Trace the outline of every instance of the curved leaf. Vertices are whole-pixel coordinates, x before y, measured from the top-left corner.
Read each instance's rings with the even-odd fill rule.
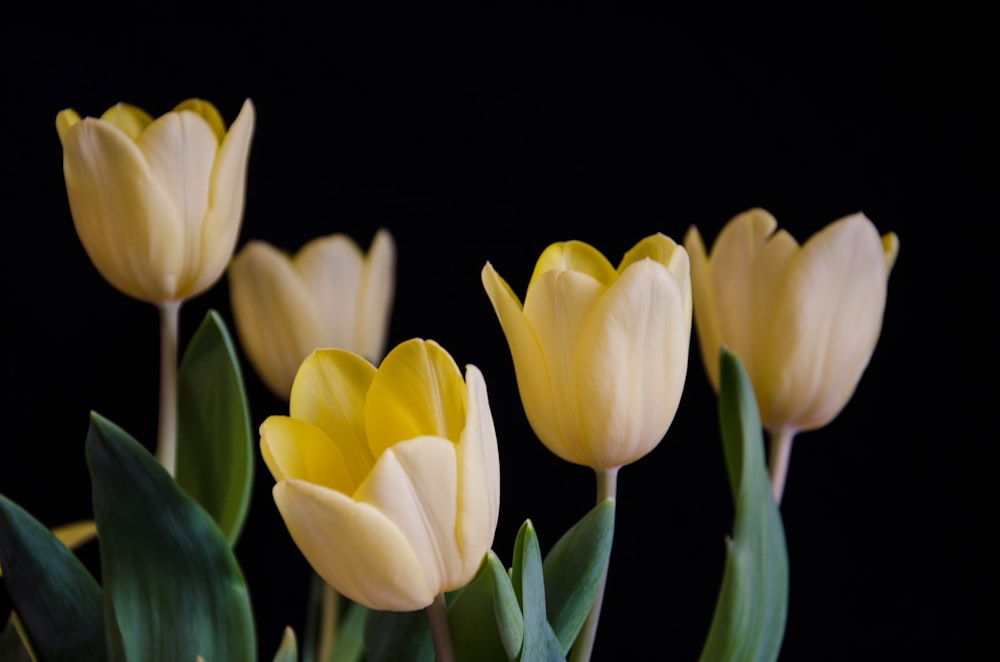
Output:
[[[395,662],[402,660],[417,662],[434,662],[434,648],[427,615],[423,609],[409,612],[393,612],[374,610],[369,610],[365,625],[364,638],[365,662]]]
[[[523,638],[523,617],[509,576],[496,554],[489,549],[476,575],[460,592],[448,609],[449,622],[457,659],[474,661],[515,660],[520,652]]]
[[[100,535],[100,552],[107,625],[118,625],[121,651],[114,651],[113,659],[142,660],[193,660],[199,655],[206,660],[257,660],[253,619],[246,585],[231,548],[207,512],[183,492],[155,458],[126,432],[93,412],[86,442],[86,456],[92,484],[94,513]]]
[[[248,511],[252,490],[254,462],[254,442],[251,432],[250,413],[236,351],[222,319],[216,311],[209,311],[187,347],[178,369],[178,434],[176,480],[186,492],[209,512],[232,547],[238,539]]]

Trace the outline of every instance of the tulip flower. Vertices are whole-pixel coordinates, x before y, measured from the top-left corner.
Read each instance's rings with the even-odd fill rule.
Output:
[[[231,304],[240,341],[258,375],[276,396],[287,401],[300,364],[316,348],[340,348],[359,354],[377,364],[384,352],[394,292],[396,249],[391,233],[381,229],[375,236],[367,256],[347,235],[335,234],[311,240],[292,257],[264,241],[251,241],[237,253],[229,269]]]
[[[276,481],[273,498],[295,543],[318,574],[344,596],[376,610],[409,611],[428,607],[446,592],[462,587],[473,577],[493,542],[499,511],[499,461],[496,437],[483,378],[476,366],[467,366],[465,380],[451,356],[435,342],[413,339],[396,346],[377,369],[362,357],[342,349],[317,349],[302,363],[291,390],[289,416],[269,416],[260,427],[262,456]]]
[[[154,303],[180,301],[199,294],[217,282],[233,254],[242,219],[248,158],[255,118],[253,105],[248,99],[227,133],[217,108],[205,101],[190,99],[155,120],[143,110],[127,104],[116,104],[99,118],[82,118],[71,108],[58,113],[56,124],[64,153],[63,165],[67,194],[76,231],[91,261],[106,280],[128,296]]]
[[[674,417],[686,377],[692,310],[688,257],[685,250],[663,234],[655,234],[640,241],[624,257],[617,269],[596,249],[580,241],[551,244],[540,256],[529,284],[523,306],[519,298],[488,262],[482,271],[482,281],[505,334],[513,360],[521,400],[532,429],[546,447],[562,459],[599,470],[612,470],[640,459],[660,443]]]
[[[881,330],[889,276],[899,248],[898,238],[892,232],[881,237],[872,222],[860,212],[831,223],[800,246],[787,231],[777,231],[777,220],[764,209],[752,209],[733,218],[720,233],[708,256],[697,228],[691,227],[684,241],[692,260],[695,320],[704,364],[714,390],[719,391],[719,351],[723,344],[740,357],[753,385],[763,425],[771,438],[770,466],[775,497],[780,502],[792,441],[798,432],[818,429],[836,417],[850,399],[872,355]]]

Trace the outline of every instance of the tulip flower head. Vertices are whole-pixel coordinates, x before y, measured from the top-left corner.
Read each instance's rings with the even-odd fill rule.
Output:
[[[359,354],[376,364],[383,356],[394,294],[396,250],[391,234],[384,229],[377,232],[367,255],[347,235],[335,234],[311,240],[292,257],[264,241],[251,241],[238,252],[229,269],[231,302],[237,330],[241,343],[257,373],[275,395],[287,401],[300,364],[316,348],[340,348]]]
[[[612,470],[640,459],[660,443],[674,417],[686,377],[692,315],[692,304],[688,257],[685,249],[663,234],[656,234],[643,239],[627,252],[617,269],[596,249],[580,241],[553,243],[542,253],[531,277],[523,303],[488,262],[482,271],[482,281],[508,341],[523,406],[532,429],[546,447],[562,459],[599,470]]]
[[[150,303],[178,302],[203,292],[219,280],[233,253],[242,220],[249,151],[255,120],[254,105],[247,99],[228,133],[217,109],[205,100],[189,99],[156,120],[138,107],[118,103],[98,118],[82,117],[70,108],[57,115],[56,126],[63,147],[65,184],[76,231],[91,261],[106,280],[127,295]]]
[[[289,416],[269,416],[260,427],[262,455],[276,482],[273,497],[296,545],[320,576],[343,595],[372,609],[410,611],[427,607],[441,593],[463,587],[475,574],[493,542],[499,511],[499,461],[496,437],[483,378],[476,366],[467,366],[465,380],[451,356],[435,342],[413,339],[393,348],[378,369],[358,355],[341,349],[316,350],[303,362],[292,386]]]

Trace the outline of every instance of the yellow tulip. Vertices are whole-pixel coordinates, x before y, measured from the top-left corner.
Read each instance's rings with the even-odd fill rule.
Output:
[[[674,417],[686,377],[692,313],[689,263],[685,249],[664,235],[658,234],[643,239],[627,252],[617,269],[597,250],[584,242],[552,243],[539,257],[523,303],[488,262],[482,271],[482,281],[508,341],[523,406],[532,429],[546,447],[562,459],[599,470],[615,470],[646,455],[660,443]]]
[[[758,403],[762,423],[772,437],[772,476],[776,475],[775,494],[780,499],[792,439],[798,432],[816,429],[829,423],[847,404],[869,362],[881,330],[889,275],[898,252],[899,240],[892,232],[881,237],[872,222],[860,212],[830,223],[801,246],[787,231],[777,230],[777,221],[764,209],[752,209],[733,218],[720,232],[709,257],[697,228],[690,228],[684,242],[690,255],[695,302],[695,321],[705,368],[716,392],[719,387],[719,351],[723,344],[739,356],[751,380]]]
[[[63,149],[63,166],[68,199],[77,234],[95,267],[108,282],[130,297],[158,304],[183,300],[199,294],[217,282],[232,256],[242,219],[249,150],[255,122],[254,106],[248,99],[227,133],[218,110],[208,102],[191,98],[156,120],[139,108],[122,103],[112,107],[99,118],[82,118],[72,109],[62,110],[55,121]]]
[[[257,373],[275,395],[287,401],[299,365],[316,348],[340,348],[359,354],[377,364],[384,352],[394,292],[396,249],[391,234],[385,230],[379,230],[367,255],[346,235],[336,234],[311,240],[293,257],[263,241],[252,241],[239,251],[230,266],[229,279],[232,309],[241,343]]]
[[[294,541],[318,574],[344,596],[376,610],[409,611],[428,607],[440,594],[466,585],[493,544],[499,511],[499,461],[496,437],[483,378],[476,366],[467,365],[465,381],[451,356],[435,342],[413,339],[394,347],[378,369],[358,355],[341,349],[316,350],[302,363],[291,391],[289,416],[269,416],[260,427],[262,455],[276,482],[272,495]]]

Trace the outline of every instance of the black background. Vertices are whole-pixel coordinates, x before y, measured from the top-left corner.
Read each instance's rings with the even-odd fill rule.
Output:
[[[527,517],[536,524],[544,552],[594,502],[593,472],[558,460],[535,439],[521,409],[507,345],[479,279],[488,259],[522,296],[536,258],[550,242],[582,238],[616,261],[641,237],[660,231],[679,241],[693,223],[710,243],[728,218],[755,205],[769,209],[800,241],[840,216],[863,210],[882,232],[896,231],[902,246],[890,282],[882,336],[854,398],[829,426],[797,438],[782,509],[791,563],[790,609],[782,660],[971,659],[995,644],[996,554],[989,537],[996,525],[994,387],[995,282],[990,244],[996,187],[995,62],[980,16],[832,10],[824,14],[592,11],[536,7],[528,12],[302,17],[295,23],[190,25],[157,20],[111,32],[6,25],[0,32],[3,97],[2,420],[0,490],[50,526],[91,515],[83,442],[91,409],[105,415],[151,447],[157,430],[158,324],[155,307],[124,297],[101,279],[77,241],[66,200],[55,115],[66,106],[92,116],[123,100],[160,115],[188,96],[209,99],[230,123],[248,96],[258,110],[240,245],[254,237],[293,251],[314,236],[343,231],[366,247],[378,227],[387,227],[399,243],[398,282],[389,345],[416,336],[438,340],[460,364],[475,363],[486,376],[501,448],[502,504],[494,550],[509,563],[515,532]],[[711,392],[693,335],[687,384],[676,418],[660,447],[620,472],[616,537],[595,659],[697,658],[711,619],[733,513]],[[261,659],[270,659],[286,623],[301,633],[309,569],[291,541],[269,496],[273,480],[259,460],[254,501],[237,551],[256,611]],[[226,278],[181,309],[182,344],[211,308],[232,327]],[[254,427],[268,415],[287,412],[243,362]],[[96,544],[79,554],[98,572]]]

